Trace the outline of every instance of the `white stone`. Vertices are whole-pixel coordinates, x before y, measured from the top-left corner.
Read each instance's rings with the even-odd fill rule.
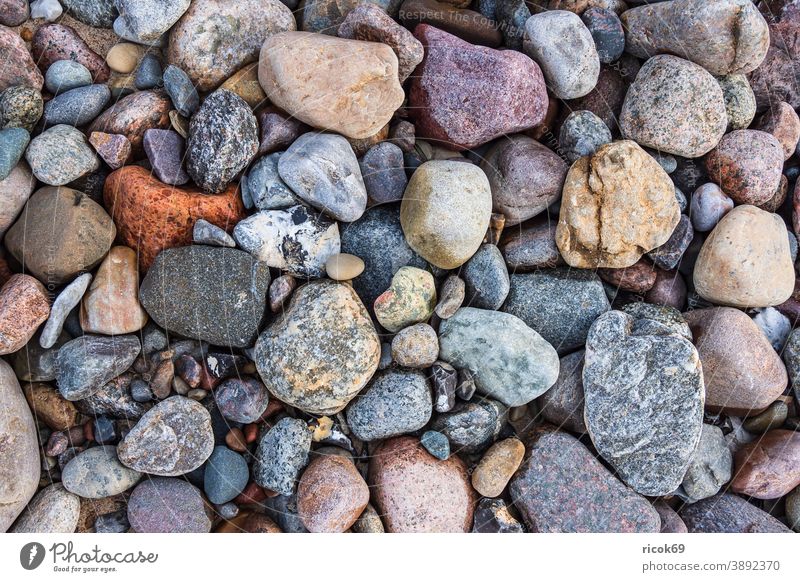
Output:
[[[30,16],[32,19],[43,18],[48,21],[52,22],[59,18],[63,13],[63,9],[58,0],[34,0],[30,5]]]

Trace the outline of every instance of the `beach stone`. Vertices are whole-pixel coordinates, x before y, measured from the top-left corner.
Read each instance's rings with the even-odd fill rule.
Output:
[[[789,526],[795,531],[800,531],[800,489],[796,489],[786,497],[786,514]]]
[[[558,144],[560,149],[567,159],[571,163],[582,157],[593,155],[599,147],[612,141],[612,135],[607,125],[596,115],[590,111],[572,111],[567,117],[561,126]]]
[[[559,198],[568,167],[564,161],[547,147],[524,135],[516,135],[500,141],[489,150],[479,165],[488,178],[492,194],[493,210],[504,215],[507,227],[515,225],[541,213]]]
[[[668,3],[658,3],[634,8],[623,13],[621,18],[626,31],[626,51],[639,58],[646,58],[658,53],[672,53],[696,63],[715,75],[722,75],[751,72],[759,66],[766,55],[771,41],[766,21],[753,3],[747,0],[725,0],[711,3],[700,0],[676,0]]]
[[[722,89],[728,121],[728,130],[739,130],[748,128],[756,115],[756,98],[745,74],[732,74],[715,78]]]
[[[134,82],[134,86],[139,90],[155,89],[159,87],[163,86],[163,73],[161,65],[158,58],[152,54],[145,54],[139,62],[135,73]]]
[[[286,148],[300,135],[308,130],[308,127],[297,119],[277,110],[271,109],[259,111],[258,116],[259,125],[261,128],[261,140],[259,148],[259,155],[270,154]]]
[[[434,329],[428,324],[421,323],[404,328],[392,339],[391,347],[392,351],[392,358],[398,365],[411,368],[426,368],[434,364],[438,358],[439,348],[438,338]]]
[[[302,470],[308,462],[308,456],[312,439],[312,433],[301,419],[283,418],[261,436],[255,456],[255,460],[253,468],[253,476],[257,484],[283,495],[292,495],[296,483]]]
[[[62,480],[64,488],[69,492],[82,498],[93,499],[99,499],[119,494],[133,487],[140,479],[142,475],[139,471],[123,466],[118,458],[116,447],[109,445],[91,448],[79,453],[67,463],[62,472]]]
[[[250,63],[239,70],[227,79],[220,87],[231,91],[240,97],[254,110],[262,104],[266,103],[266,95],[258,80],[258,63]]]
[[[280,157],[278,163],[278,171],[281,178],[298,197],[337,220],[351,222],[360,218],[366,208],[367,200],[367,193],[356,156],[346,139],[341,136],[329,134],[307,133],[298,138]]]
[[[251,165],[249,172],[239,181],[246,207],[254,206],[260,210],[284,210],[298,204],[298,199],[293,191],[287,186],[279,175],[278,168],[278,162],[284,153],[278,152],[260,158]],[[248,204],[248,200],[253,204]]]
[[[686,304],[687,298],[687,290],[685,282],[679,272],[675,271],[665,271],[661,269],[656,269],[656,281],[653,286],[645,295],[645,300],[649,303],[657,305],[670,306],[676,309],[683,309]]]
[[[786,526],[768,513],[759,509],[742,498],[730,493],[723,493],[716,496],[702,500],[694,504],[684,505],[680,512],[680,516],[687,526],[689,533],[789,533],[790,531]]]
[[[680,214],[673,183],[658,163],[634,142],[625,140],[602,145],[593,156],[581,158],[570,167],[565,181],[556,236],[556,242],[561,255],[570,266],[581,268],[624,268],[632,265],[646,252],[667,242],[679,220]]]
[[[210,414],[201,404],[182,396],[173,396],[160,402],[144,414],[117,447],[120,461],[126,466],[151,475],[170,476],[184,475],[201,466],[213,452],[214,441]]]
[[[591,34],[579,17],[573,13],[561,10],[552,10],[533,15],[525,22],[525,38],[523,42],[523,50],[541,67],[549,89],[559,99],[573,99],[585,96],[596,86],[600,69],[600,62],[596,46]],[[571,48],[567,51],[558,48],[562,42]]]
[[[390,142],[380,142],[366,152],[359,162],[361,172],[368,197],[368,204],[373,205],[402,200],[403,194],[408,181],[405,171],[403,153],[399,146]],[[359,6],[373,6],[370,4],[362,4]]]
[[[158,180],[169,185],[182,185],[189,182],[190,177],[183,167],[183,163],[185,156],[185,141],[176,131],[153,128],[145,131],[143,145],[153,172]]]
[[[131,143],[124,135],[103,133],[104,132],[92,132],[89,138],[89,142],[98,154],[109,167],[113,170],[123,166],[130,159],[131,153]]]
[[[108,52],[106,56],[106,62],[112,71],[123,74],[129,74],[135,70],[139,59],[139,49],[136,44],[128,43],[122,43],[114,44]]]
[[[133,530],[142,533],[209,533],[212,524],[200,490],[188,482],[181,479],[158,477],[150,477],[137,486],[131,494],[127,507],[127,517]]]
[[[436,160],[424,163],[415,171],[406,189],[401,207],[401,222],[408,244],[427,261],[440,268],[451,269],[458,267],[468,260],[478,249],[488,226],[491,210],[491,189],[485,174],[477,167],[461,162],[445,160]]]
[[[48,90],[55,95],[77,88],[91,85],[92,81],[92,76],[89,70],[84,66],[76,61],[68,60],[62,60],[54,62],[47,70],[45,77],[45,84]]]
[[[544,419],[556,426],[582,435],[588,432],[584,417],[584,394],[582,377],[584,365],[585,350],[580,350],[560,358],[558,377],[552,387],[542,394],[539,398],[539,408]]]
[[[797,145],[800,140],[800,119],[792,106],[785,102],[781,102],[772,106],[761,118],[756,125],[755,129],[771,134],[776,138],[783,148],[783,157],[784,161],[789,159],[795,151]]]
[[[0,360],[0,399],[3,403],[3,413],[0,417],[0,532],[6,532],[37,491],[41,470],[38,437],[35,421],[11,366],[3,360]]]
[[[120,35],[125,38],[146,44],[156,41],[177,22],[182,15],[190,6],[190,0],[114,0],[114,4],[120,14],[114,24],[115,31],[124,30],[126,34]]]
[[[672,55],[659,55],[649,59],[642,67],[627,93],[619,119],[620,127],[623,137],[660,151],[688,158],[696,158],[704,155],[713,149],[724,135],[727,125],[725,103],[721,87],[709,73],[696,64]]]
[[[596,318],[611,309],[599,277],[590,271],[559,267],[552,269],[542,269],[533,273],[524,274],[520,273],[511,275],[510,280],[510,290],[502,310],[519,318],[539,334],[562,355],[584,345],[590,327]]]
[[[531,532],[557,533],[562,532],[659,532],[660,520],[657,512],[646,499],[622,483],[592,455],[582,443],[568,433],[557,431],[542,433],[528,448],[528,456],[510,482],[511,501],[521,514],[525,524]]]
[[[758,441],[744,445],[735,454],[736,471],[730,486],[730,491],[759,499],[776,499],[788,494],[800,484],[800,434],[789,430],[772,430],[760,437]]]
[[[46,125],[53,125],[64,124],[74,126],[83,126],[95,119],[105,107],[111,97],[110,89],[104,85],[91,85],[84,87],[80,87],[63,92],[49,101],[45,105],[43,118]]]
[[[192,81],[182,69],[173,65],[168,65],[162,75],[162,81],[165,90],[170,97],[175,108],[181,115],[188,118],[195,113],[200,105],[200,99]]]
[[[264,315],[270,278],[268,267],[241,250],[197,245],[168,249],[161,252],[143,280],[139,294],[142,306],[159,326],[184,336],[202,340],[219,346],[243,347],[252,346]],[[220,314],[224,314],[225,324],[220,326]]]
[[[408,326],[428,320],[432,314],[436,303],[436,291],[434,278],[429,272],[415,267],[406,266],[401,268],[393,275],[391,284],[388,289],[375,300],[374,306],[376,317],[383,327],[392,332],[397,332]]]
[[[117,17],[118,13],[113,0],[59,0],[65,10],[71,16],[83,23],[93,27],[104,28],[108,29],[112,27],[114,19]]]
[[[33,173],[40,181],[52,186],[61,186],[97,170],[100,166],[100,162],[92,149],[88,144],[84,134],[70,125],[56,125],[36,136],[26,150],[26,159]]]
[[[722,430],[716,426],[708,424],[703,424],[700,440],[677,493],[691,503],[716,495],[725,484],[731,479],[733,463],[733,459]]]
[[[434,310],[437,316],[441,319],[447,319],[453,316],[462,305],[465,299],[466,287],[464,280],[456,275],[449,275],[441,285],[439,300]]]
[[[420,438],[420,441],[426,451],[439,460],[447,460],[450,455],[450,447],[448,438],[440,432],[434,431],[425,431]]]
[[[484,451],[496,440],[507,419],[507,408],[499,402],[487,399],[474,402],[458,402],[450,411],[438,415],[428,428],[446,435],[449,442],[452,453],[472,454]]]
[[[600,62],[606,64],[615,62],[621,57],[625,48],[625,33],[621,22],[617,14],[611,10],[597,6],[591,6],[581,16],[581,20],[589,31],[594,42]]]
[[[376,449],[369,466],[369,480],[374,489],[374,500],[382,516],[386,530],[391,533],[432,532],[451,533],[468,532],[472,524],[475,494],[470,485],[465,464],[455,455],[444,461],[436,459],[428,453],[415,437],[403,436],[385,441]]]
[[[397,15],[401,24],[410,30],[414,30],[418,24],[424,24],[447,32],[468,42],[493,47],[499,46],[503,40],[503,35],[496,22],[478,12],[466,9],[470,4],[464,1],[436,0],[406,0],[400,7]]]
[[[39,343],[42,334],[38,331],[27,345],[25,350],[20,350],[13,355],[13,366],[19,380],[26,382],[48,382],[55,379],[55,358],[58,348],[69,340],[70,336],[64,332],[60,334],[51,348],[46,349],[41,347]]]
[[[687,339],[662,326],[648,326],[649,319],[638,319],[620,311],[612,311],[599,317],[589,332],[583,376],[586,424],[593,443],[599,452],[613,467],[624,481],[641,494],[653,496],[668,495],[680,485],[699,440],[702,427],[704,397],[702,369],[697,351]]]
[[[81,413],[93,417],[104,415],[127,420],[138,420],[149,409],[131,397],[131,387],[135,384],[133,375],[126,372],[101,385],[96,391],[89,396],[76,402],[76,406]]]
[[[206,462],[204,469],[204,490],[210,502],[218,505],[226,503],[234,499],[246,487],[249,476],[249,471],[247,463],[244,457],[226,447],[219,446],[214,448],[213,452]]]
[[[89,133],[97,131],[107,133],[125,135],[131,143],[133,153],[138,155],[142,150],[144,135],[147,130],[152,128],[165,129],[170,128],[169,113],[171,106],[171,101],[165,92],[161,90],[154,91],[139,91],[118,100],[108,109],[95,119],[88,129]]]
[[[46,288],[36,278],[23,274],[13,274],[0,290],[0,354],[9,354],[22,349],[34,335],[39,326],[46,320],[50,312],[50,301]]]
[[[661,528],[660,533],[688,533],[686,526],[676,511],[669,506],[665,501],[659,500],[653,504],[661,519]]]
[[[351,460],[336,456],[326,456],[314,457],[304,472],[298,484],[297,501],[298,512],[303,523],[309,532],[332,533],[340,533],[346,531],[355,523],[366,507],[370,497],[369,488]]]
[[[370,503],[369,503],[353,525],[352,530],[353,533],[386,533],[380,517],[376,510]]]
[[[471,482],[475,490],[484,497],[499,497],[522,462],[525,452],[525,448],[522,442],[515,438],[508,438],[494,444],[485,453],[471,475]]]
[[[383,44],[331,37],[307,32],[281,32],[268,38],[261,49],[259,65],[259,80],[271,103],[311,126],[339,133],[349,138],[366,138],[378,132],[390,119],[395,110],[403,103],[403,92],[397,76],[397,58],[391,48]],[[318,98],[322,95],[337,95],[334,102]]]
[[[380,440],[413,432],[425,426],[431,418],[432,410],[431,386],[424,373],[416,370],[398,369],[389,369],[377,373],[364,390],[346,409],[347,424],[354,435],[361,440],[368,441]]]
[[[186,165],[187,171],[197,185],[209,193],[220,193],[249,162],[258,150],[258,130],[256,120],[249,107],[238,95],[221,88],[208,96],[196,114],[192,116],[186,146]]]
[[[19,85],[7,89],[0,94],[0,128],[22,128],[29,132],[33,131],[34,127],[43,114],[43,99],[38,89],[31,87]]]
[[[11,87],[20,85],[34,88],[38,90],[42,88],[44,80],[24,42],[17,32],[5,26],[0,26],[0,55],[3,59],[4,66],[0,71],[0,91],[4,91]]]
[[[634,293],[644,294],[654,285],[656,278],[656,272],[651,264],[643,259],[641,259],[632,265],[623,269],[598,269],[598,275],[609,285],[617,291],[628,291]]]
[[[472,533],[524,533],[524,528],[512,515],[509,511],[504,500],[500,499],[490,499],[484,498],[479,501],[475,511]]]
[[[758,311],[752,319],[764,333],[773,347],[778,353],[782,353],[788,337],[792,330],[792,325],[789,319],[777,310],[771,307],[767,307]]]
[[[549,216],[541,216],[520,227],[504,233],[500,242],[501,250],[509,270],[513,272],[525,272],[540,268],[553,267],[563,263],[555,242],[556,224]]]
[[[703,244],[694,267],[694,285],[701,297],[718,304],[740,307],[762,307],[778,305],[790,298],[794,288],[794,275],[787,237],[782,219],[778,216],[749,205],[743,205],[735,208],[723,217]]]
[[[447,363],[442,361],[436,361],[431,368],[430,374],[433,382],[434,404],[434,409],[438,412],[448,412],[453,409],[456,401],[456,393],[458,386],[458,371]]]
[[[266,410],[269,403],[269,395],[264,385],[254,378],[246,377],[242,378],[229,378],[223,381],[214,391],[214,398],[218,408],[223,417],[234,422],[245,423],[253,423],[258,421]]]
[[[689,215],[690,215],[694,229],[700,232],[706,232],[710,231],[719,223],[720,219],[733,209],[734,205],[734,201],[730,198],[714,183],[708,183],[702,185],[694,191],[692,195]]]
[[[206,92],[214,89],[243,66],[258,59],[259,51],[266,40],[276,33],[295,30],[296,26],[292,13],[285,5],[277,0],[248,0],[232,3],[222,0],[199,0],[192,3],[170,32],[166,57],[168,62],[183,69],[193,81],[198,91]]]
[[[29,6],[27,0],[2,0],[0,3],[0,22],[3,26],[14,27],[19,25],[26,21],[30,14]]]
[[[326,261],[325,270],[329,278],[338,281],[349,281],[360,275],[364,269],[364,262],[360,258],[353,255],[340,253],[330,256]]]
[[[77,62],[83,65],[91,72],[94,82],[100,84],[108,81],[111,71],[105,60],[90,47],[74,28],[60,23],[49,23],[39,26],[33,36],[31,43],[31,53],[35,62],[42,71],[46,71],[54,62],[67,59]],[[41,83],[35,88],[41,88]]]
[[[702,364],[706,391],[706,408],[709,412],[741,416],[762,411],[781,395],[787,384],[787,373],[785,367],[767,339],[755,323],[742,311],[726,307],[715,307],[685,312],[684,316],[691,329]]]
[[[691,244],[694,238],[694,230],[692,226],[692,222],[687,215],[681,214],[678,224],[667,242],[646,254],[647,256],[657,267],[667,270],[675,269],[679,265],[684,254]],[[650,287],[655,283],[655,276],[653,282]]]
[[[25,397],[35,417],[53,430],[66,430],[78,424],[79,416],[74,404],[60,396],[60,394],[49,385],[37,382],[24,385]]]
[[[296,290],[287,309],[263,331],[256,345],[254,358],[262,379],[270,393],[281,401],[313,414],[330,414],[340,411],[368,382],[376,370],[380,357],[380,344],[377,334],[366,310],[351,287],[325,280],[311,282]]]
[[[793,107],[800,107],[800,94],[794,69],[798,53],[798,46],[795,34],[800,21],[796,6],[790,2],[778,1],[780,2],[759,2],[757,6],[769,24],[770,46],[765,58],[757,69],[748,75],[760,110],[765,110],[777,102],[786,101]]]
[[[241,221],[234,227],[233,236],[240,247],[249,253],[257,260],[295,276],[303,278],[317,278],[325,275],[325,265],[327,260],[341,251],[341,244],[337,223],[322,215],[314,212],[304,206],[297,205],[284,210],[261,211]]]
[[[136,166],[126,166],[108,175],[104,189],[104,205],[110,210],[118,229],[120,242],[138,252],[140,272],[144,273],[150,268],[158,254],[165,249],[191,244],[194,225],[198,219],[203,219],[228,231],[246,215],[235,186],[231,186],[221,194],[209,196],[196,187],[175,188],[164,184],[154,177],[146,169]]]
[[[74,533],[78,522],[81,501],[77,495],[69,492],[60,484],[56,483],[48,486],[40,491],[30,502],[18,519],[11,530],[12,533]]]
[[[43,18],[51,22],[56,20],[63,14],[63,9],[58,0],[33,0],[30,5],[30,14],[32,19]]]
[[[136,335],[124,335],[113,337],[90,335],[84,335],[69,341],[60,348],[56,357],[56,378],[59,391],[64,398],[71,401],[84,399],[101,389],[104,384],[127,370],[140,352],[140,343]]]
[[[26,130],[21,128],[5,128],[0,131],[0,146],[2,146],[2,150],[0,150],[0,176],[4,180],[9,176],[11,172],[18,164],[28,145],[30,140],[30,136]]]
[[[409,103],[418,135],[454,149],[470,149],[505,134],[510,134],[532,128],[543,121],[547,107],[545,82],[538,65],[525,55],[515,51],[499,51],[489,48],[476,46],[424,23],[415,29],[415,36],[426,48],[425,57],[412,76]]]

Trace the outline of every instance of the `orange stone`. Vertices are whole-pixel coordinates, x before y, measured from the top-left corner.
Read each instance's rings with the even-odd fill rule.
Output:
[[[34,334],[39,326],[48,318],[50,311],[50,304],[46,289],[38,280],[31,276],[23,274],[14,274],[0,290],[0,354],[7,354],[15,352],[24,347]]]
[[[198,219],[203,219],[230,232],[238,221],[246,216],[236,184],[232,184],[222,194],[210,195],[194,187],[173,187],[160,182],[145,169],[138,166],[126,166],[108,175],[104,189],[104,201],[116,224],[120,240],[127,246],[138,252],[139,268],[142,273],[147,271],[158,254],[162,250],[191,244],[194,224]]]

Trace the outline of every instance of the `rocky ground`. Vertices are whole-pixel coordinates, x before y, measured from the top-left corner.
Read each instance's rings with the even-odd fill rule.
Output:
[[[0,371],[0,531],[25,532],[800,532],[800,319],[796,263],[800,228],[800,117],[800,4],[793,0],[444,0],[33,0],[0,0]]]

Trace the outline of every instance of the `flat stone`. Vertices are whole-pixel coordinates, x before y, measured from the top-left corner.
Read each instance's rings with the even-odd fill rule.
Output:
[[[119,494],[133,487],[140,479],[142,475],[139,471],[123,466],[117,456],[116,447],[108,445],[90,448],[80,453],[67,463],[62,472],[62,481],[66,490],[82,498],[98,499]]]
[[[599,147],[612,141],[612,135],[607,125],[596,115],[590,111],[574,111],[566,117],[559,132],[558,146],[567,159],[571,163],[584,156],[593,155]]]
[[[33,173],[40,181],[52,186],[59,186],[64,185],[99,169],[100,163],[95,153],[88,143],[83,133],[68,125],[55,125],[32,139],[26,151],[26,159]]]
[[[78,424],[79,416],[74,404],[64,398],[48,384],[38,383],[31,383],[24,386],[25,397],[35,417],[53,430],[66,430]]]
[[[689,533],[788,533],[792,532],[786,526],[768,513],[759,509],[741,497],[728,493],[722,494],[702,500],[694,504],[686,505],[681,509],[680,514],[688,529]]]
[[[74,401],[86,398],[101,389],[104,384],[127,370],[139,354],[141,346],[136,335],[127,335],[110,337],[91,335],[84,335],[69,341],[60,348],[56,357],[56,379],[60,393],[67,400]]]
[[[125,135],[131,143],[133,153],[138,156],[142,151],[143,139],[146,131],[153,128],[166,129],[170,127],[169,113],[171,106],[171,102],[167,94],[162,90],[137,91],[120,99],[93,121],[86,132],[100,132]]]
[[[342,281],[349,281],[360,275],[364,270],[365,266],[363,260],[356,256],[344,253],[332,255],[326,260],[325,268],[326,273],[331,280]]]
[[[70,125],[76,127],[85,125],[95,119],[105,107],[111,97],[110,89],[105,85],[91,85],[84,87],[80,87],[63,92],[47,102],[44,108],[44,121],[47,126],[62,124]]]
[[[544,419],[558,427],[579,434],[584,434],[588,432],[584,417],[584,393],[582,376],[584,366],[585,350],[580,350],[560,358],[558,378],[551,388],[550,388],[539,397],[539,408]]]
[[[432,314],[436,303],[436,291],[434,279],[430,272],[414,267],[406,266],[400,268],[392,278],[391,284],[386,291],[376,298],[374,305],[376,317],[383,327],[392,332],[397,332],[408,326],[428,320]]]
[[[304,472],[298,485],[297,500],[298,514],[309,532],[328,533],[340,533],[346,531],[354,524],[366,507],[370,496],[369,488],[351,460],[336,456],[316,456]]]
[[[176,132],[171,130],[153,128],[145,131],[143,142],[143,147],[156,178],[165,184],[172,185],[182,185],[189,182],[190,177],[183,167],[185,156],[185,142],[182,136]]]
[[[255,455],[255,461],[253,467],[253,475],[255,482],[259,485],[282,495],[292,495],[297,481],[302,470],[308,462],[308,455],[312,440],[312,433],[301,419],[283,418],[261,436]]]
[[[731,491],[758,499],[776,499],[788,494],[800,484],[800,434],[787,430],[772,430],[763,435],[758,441],[744,445],[735,453],[736,471],[730,486]]]
[[[67,59],[77,62],[85,66],[91,73],[95,83],[105,83],[109,78],[111,72],[105,60],[90,47],[74,28],[63,24],[49,23],[39,26],[33,36],[31,43],[31,53],[35,62],[42,71],[46,71],[54,62]],[[41,88],[40,81],[37,88]]]
[[[0,162],[0,176],[4,180],[8,177],[21,159],[30,141],[30,137],[29,132],[22,128],[15,127],[0,130]]]
[[[130,497],[127,507],[127,517],[133,530],[142,533],[208,533],[211,529],[212,522],[209,516],[209,511],[205,506],[203,497],[200,490],[188,482],[181,479],[158,477],[150,477],[135,488]]]
[[[35,278],[29,275],[21,274],[13,274],[0,290],[0,354],[9,354],[22,349],[34,335],[39,326],[46,320],[50,313],[50,301],[46,288]]]
[[[0,71],[0,91],[4,91],[9,88],[21,85],[38,89],[42,88],[44,81],[41,73],[37,68],[25,43],[18,33],[11,29],[4,26],[0,29],[0,54],[5,65]]]
[[[56,483],[48,486],[37,493],[14,524],[10,532],[19,534],[60,533],[69,534],[74,533],[78,522],[81,502],[78,496],[69,492],[60,484]]]
[[[237,71],[222,84],[220,88],[229,90],[239,96],[254,110],[266,102],[266,95],[258,80],[258,63],[250,63]]]
[[[691,503],[716,495],[731,478],[733,465],[733,458],[722,430],[716,426],[708,424],[703,424],[700,440],[678,491],[679,495]]]
[[[204,466],[204,490],[210,501],[218,505],[226,503],[232,500],[243,491],[249,480],[249,469],[245,457],[223,446],[217,446]]]

